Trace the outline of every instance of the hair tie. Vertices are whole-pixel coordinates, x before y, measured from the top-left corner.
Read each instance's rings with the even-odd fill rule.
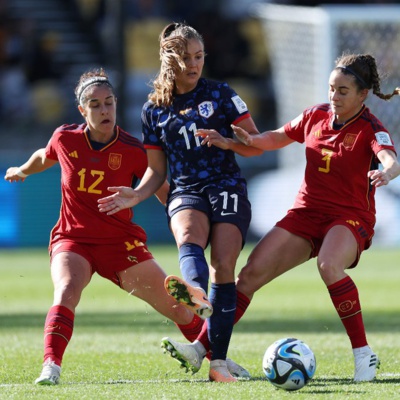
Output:
[[[349,67],[341,65],[338,65],[337,68],[344,70],[352,75],[361,83],[364,88],[368,88],[368,86],[364,80],[354,71]]]
[[[79,89],[78,92],[77,97],[79,105],[81,102],[81,98],[84,91],[90,86],[97,83],[103,83],[107,85],[112,88],[112,86],[110,82],[107,77],[97,76],[89,79],[85,82],[82,85]]]

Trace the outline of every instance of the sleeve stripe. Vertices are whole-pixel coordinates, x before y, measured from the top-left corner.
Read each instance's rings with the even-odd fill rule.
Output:
[[[235,120],[231,123],[235,125],[236,125],[241,121],[243,120],[251,117],[250,113],[245,113],[247,114],[244,114],[240,116]]]
[[[147,149],[162,150],[162,147],[160,146],[158,146],[146,144],[143,146]]]

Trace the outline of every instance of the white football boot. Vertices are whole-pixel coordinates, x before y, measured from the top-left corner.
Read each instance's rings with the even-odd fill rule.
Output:
[[[226,358],[226,362],[228,370],[233,377],[246,379],[250,379],[251,377],[250,373],[246,369],[229,358]]]
[[[164,353],[169,353],[171,357],[175,358],[181,365],[181,368],[185,368],[187,372],[191,371],[193,375],[200,370],[204,358],[206,354],[206,351],[203,345],[197,340],[189,344],[185,344],[177,342],[168,337],[166,337],[161,340],[161,347],[164,349]],[[228,370],[233,377],[247,379],[251,378],[250,373],[244,368],[227,357],[226,362]]]
[[[168,352],[170,356],[177,360],[181,364],[181,368],[185,368],[187,372],[191,371],[193,375],[200,370],[203,360],[206,354],[205,350],[201,343],[196,341],[204,350],[202,355],[198,350],[196,344],[184,344],[177,342],[173,340],[168,337],[166,337],[161,340],[161,347],[164,349],[164,353]]]
[[[40,377],[35,380],[35,384],[44,385],[55,385],[59,383],[60,376],[61,372],[61,367],[57,365],[52,361],[47,361],[43,364],[43,368]]]
[[[353,349],[355,367],[354,380],[356,382],[365,382],[374,380],[376,376],[376,369],[378,369],[380,365],[380,361],[377,356],[368,345],[364,347]]]

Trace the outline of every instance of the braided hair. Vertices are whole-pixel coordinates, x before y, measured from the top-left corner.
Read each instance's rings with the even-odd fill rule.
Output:
[[[353,75],[356,84],[359,90],[368,89],[368,90],[372,89],[373,94],[386,101],[390,99],[395,95],[400,95],[400,87],[395,88],[391,94],[385,94],[381,93],[380,83],[381,79],[379,75],[375,58],[368,54],[342,54],[336,61],[335,65],[336,65],[335,69],[339,69],[343,73]]]

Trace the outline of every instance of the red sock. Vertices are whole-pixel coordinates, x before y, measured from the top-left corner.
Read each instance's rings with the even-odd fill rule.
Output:
[[[332,301],[351,341],[352,348],[356,348],[366,346],[367,344],[365,329],[362,316],[361,307],[357,287],[351,278],[348,275],[347,277],[327,287]]]
[[[44,330],[44,361],[49,359],[53,361],[58,365],[61,366],[62,359],[66,348],[72,336],[74,321],[74,312],[63,306],[52,306],[49,311],[46,318]]]
[[[234,324],[235,324],[240,320],[247,309],[250,303],[250,299],[245,295],[242,293],[238,291],[236,291],[237,295],[237,305],[235,315]]]
[[[201,342],[204,347],[208,353],[210,349],[210,343],[208,337],[208,324],[206,320],[202,327],[201,331],[197,338],[198,341]]]
[[[250,303],[250,299],[242,293],[236,290],[237,298],[236,310],[235,314],[234,323],[235,324],[239,321],[247,309]],[[197,338],[202,344],[207,351],[207,358],[209,358],[210,343],[209,342],[207,328],[208,325],[206,321],[202,327],[201,332]]]
[[[184,325],[176,324],[176,325],[182,333],[186,339],[192,342],[195,340],[200,333],[204,322],[200,317],[195,314],[194,315],[192,321],[188,324]]]

